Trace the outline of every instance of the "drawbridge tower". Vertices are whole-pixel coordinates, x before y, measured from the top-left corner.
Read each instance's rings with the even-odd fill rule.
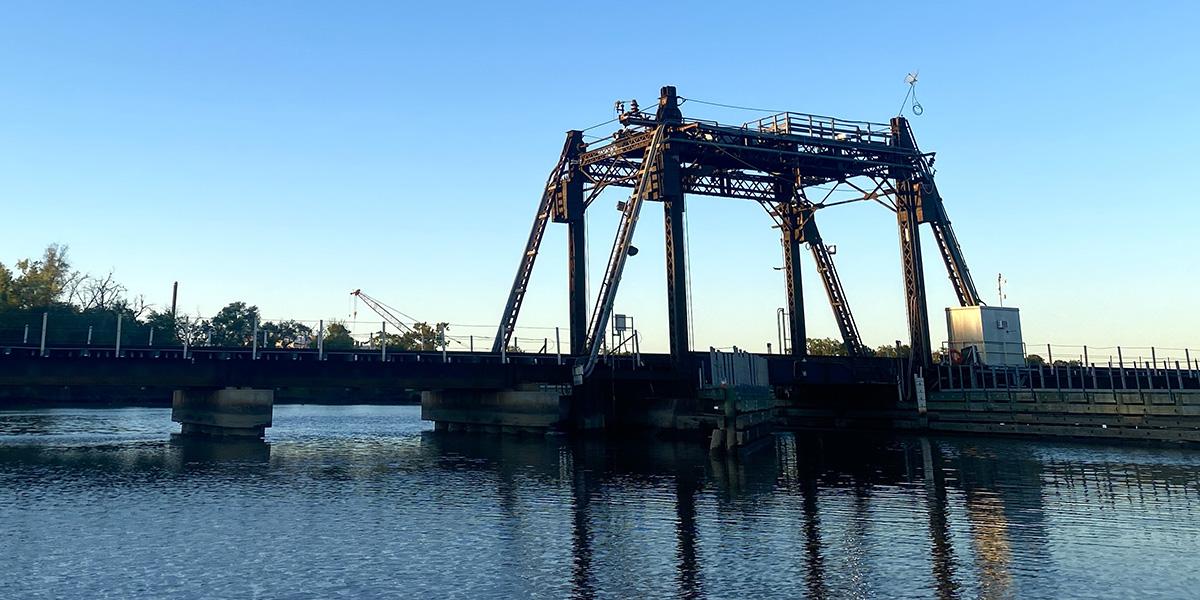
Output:
[[[550,173],[496,335],[493,351],[499,352],[510,343],[547,224],[554,221],[568,226],[568,293],[571,351],[585,377],[596,365],[639,217],[647,200],[663,204],[670,348],[677,366],[684,367],[689,356],[687,282],[683,222],[687,194],[751,200],[763,205],[779,230],[784,251],[791,354],[802,359],[807,350],[800,264],[806,247],[812,253],[848,355],[861,355],[870,351],[862,342],[834,263],[817,227],[814,215],[821,209],[851,201],[874,201],[896,214],[913,371],[929,368],[932,350],[918,225],[929,224],[961,306],[982,305],[934,181],[933,154],[920,152],[908,121],[900,115],[883,124],[785,112],[735,126],[683,117],[675,87],[662,87],[656,111],[629,110],[619,115],[620,128],[612,137],[585,144],[582,130],[569,131],[557,164]],[[628,200],[620,203],[621,217],[597,295],[589,311],[585,257],[585,214],[594,199],[609,186],[633,189]],[[817,185],[844,187],[860,194],[855,199],[832,202],[810,200],[806,191]]]

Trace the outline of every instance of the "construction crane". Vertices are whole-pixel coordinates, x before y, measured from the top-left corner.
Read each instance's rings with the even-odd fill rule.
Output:
[[[422,334],[415,330],[412,326],[405,324],[401,317],[415,324],[418,320],[367,294],[359,289],[350,292],[357,300],[361,300],[387,323],[396,328],[399,333],[412,333],[418,337]],[[447,346],[451,342],[463,346],[463,342],[446,336],[446,332],[449,328],[447,323],[438,323],[435,327],[438,338],[437,344],[443,347]]]
[[[349,293],[358,300],[360,300],[386,322],[396,328],[398,332],[405,333],[414,332],[413,328],[402,321],[400,317],[404,317],[411,322],[417,322],[415,319],[367,294],[361,291],[361,289],[357,289]]]

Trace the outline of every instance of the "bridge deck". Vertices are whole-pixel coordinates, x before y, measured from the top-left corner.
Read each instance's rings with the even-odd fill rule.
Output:
[[[189,350],[185,359],[182,349],[124,348],[118,358],[112,349],[49,349],[45,357],[20,349],[0,349],[0,387],[68,386],[133,386],[169,389],[194,387],[329,388],[444,389],[502,389],[526,382],[565,384],[571,381],[570,369],[551,356],[514,357],[507,363],[485,355],[450,354],[445,363],[439,353],[398,353],[389,355],[385,361],[378,353],[339,352],[327,354],[321,361],[315,351],[270,351],[261,353],[255,361],[249,349],[219,349]]]
[[[113,347],[48,347],[42,357],[39,348],[30,346],[0,346],[0,386],[46,386],[128,385],[162,387],[227,386],[298,387],[401,387],[413,389],[499,389],[525,383],[571,384],[574,357],[550,354],[471,352],[416,352],[367,349],[321,352],[311,349],[191,348],[134,346],[121,348],[119,357]],[[813,356],[800,363],[787,355],[766,355],[772,385],[894,383],[898,367],[894,359]],[[625,380],[699,380],[698,371],[707,368],[708,353],[692,353],[693,368],[683,372],[676,370],[669,354],[624,355],[607,357],[601,362],[604,377]]]

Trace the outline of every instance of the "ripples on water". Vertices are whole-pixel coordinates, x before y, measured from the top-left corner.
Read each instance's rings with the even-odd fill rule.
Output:
[[[1197,597],[1200,541],[1200,453],[1194,449],[958,438],[779,435],[775,444],[740,463],[710,460],[701,444],[636,441],[573,443],[561,438],[441,436],[430,433],[417,408],[278,406],[267,443],[212,444],[168,442],[173,427],[166,409],[0,411],[0,598],[128,598],[596,597],[601,598],[899,597],[990,598]]]

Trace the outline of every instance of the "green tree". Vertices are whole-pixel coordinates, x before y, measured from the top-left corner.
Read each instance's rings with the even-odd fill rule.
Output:
[[[413,323],[410,330],[401,335],[400,345],[404,350],[425,351],[431,351],[439,349],[444,341],[445,333],[448,329],[448,323],[442,322],[432,326],[424,322]]]
[[[13,280],[13,273],[8,267],[0,262],[0,309],[11,307],[13,304],[11,295],[11,291]]]
[[[323,343],[323,347],[328,350],[332,350],[349,349],[354,347],[355,343],[348,328],[343,323],[336,321],[331,321],[326,328]]]
[[[378,348],[386,340],[387,347],[399,350],[405,349],[403,336],[401,334],[385,333],[381,331],[377,331],[372,333],[368,341],[369,346]]]
[[[899,346],[885,344],[876,348],[874,352],[875,356],[891,358],[906,358],[911,356],[911,348],[906,344],[902,344]]]
[[[176,334],[181,343],[185,342],[190,346],[195,346],[207,344],[207,336],[211,326],[209,321],[198,316],[192,317],[185,315],[181,315],[176,318]]]
[[[186,315],[173,315],[168,311],[149,310],[144,320],[144,329],[154,329],[154,340],[156,346],[180,346],[185,343],[190,346],[203,345],[206,341],[207,333],[210,328],[209,322],[198,317],[193,318]],[[84,313],[102,313],[107,314],[111,312],[94,309]],[[126,322],[137,323],[130,315],[125,314]]]
[[[251,343],[255,324],[259,317],[257,306],[247,306],[244,302],[238,301],[229,304],[220,310],[209,322],[211,337],[211,343],[216,346],[245,346]]]
[[[1026,364],[1030,366],[1039,366],[1047,364],[1044,358],[1037,354],[1031,354],[1026,356]]]
[[[178,319],[168,311],[160,312],[151,310],[145,319],[145,323],[148,328],[154,330],[155,341],[156,345],[180,345],[182,342],[178,333],[179,328]]]
[[[828,338],[808,338],[806,346],[808,354],[822,356],[844,356],[847,354],[845,346],[842,341],[837,340]]]
[[[16,266],[20,274],[16,276],[6,267],[0,264],[0,298],[5,306],[20,308],[46,307],[59,301],[73,275],[66,257],[68,248],[50,244],[45,250],[40,260],[25,259],[18,261]]]
[[[313,332],[312,328],[297,321],[287,320],[278,323],[268,322],[260,326],[261,335],[266,334],[266,347],[295,348],[302,348],[311,346],[313,338]]]

